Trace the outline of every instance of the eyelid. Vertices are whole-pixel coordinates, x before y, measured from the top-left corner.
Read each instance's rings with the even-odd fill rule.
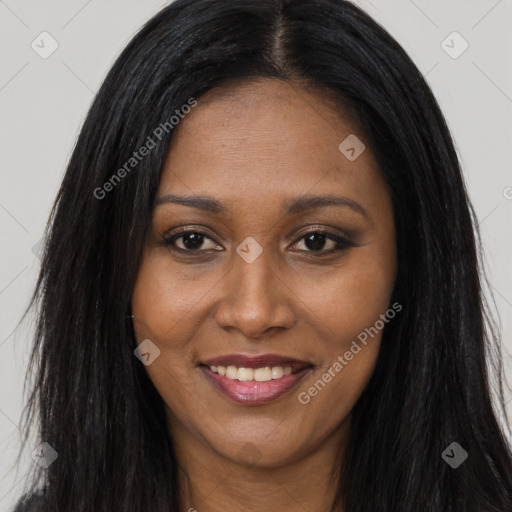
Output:
[[[185,225],[177,227],[173,227],[166,230],[160,235],[163,239],[164,237],[168,238],[175,235],[189,232],[193,232],[206,235],[210,238],[215,239],[215,235],[206,227],[199,224],[195,224],[191,225]]]
[[[296,241],[307,235],[311,233],[316,233],[328,235],[340,238],[348,242],[351,241],[351,237],[347,233],[343,231],[338,228],[329,228],[324,225],[313,225],[308,227],[306,231],[299,231],[293,235]]]

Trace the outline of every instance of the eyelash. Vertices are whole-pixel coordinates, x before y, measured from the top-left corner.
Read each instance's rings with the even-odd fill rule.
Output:
[[[296,240],[293,245],[310,235],[314,234],[321,235],[325,235],[326,239],[331,240],[336,243],[335,247],[327,251],[323,250],[313,251],[315,250],[301,250],[297,252],[310,253],[318,257],[326,256],[343,250],[352,247],[357,247],[356,243],[350,241],[345,237],[323,230],[311,230],[301,235],[301,237]],[[171,251],[189,254],[193,256],[208,251],[203,249],[184,249],[176,247],[173,245],[176,240],[190,234],[197,234],[216,242],[207,233],[198,229],[182,229],[182,230],[169,236],[162,236],[162,244],[165,246]]]

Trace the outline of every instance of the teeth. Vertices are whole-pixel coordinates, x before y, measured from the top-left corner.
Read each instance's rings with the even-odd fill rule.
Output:
[[[276,379],[281,378],[284,374],[284,369],[281,367],[273,367],[271,371],[271,377],[272,379]]]
[[[254,370],[254,380],[262,382],[264,381],[268,381],[272,380],[272,369],[269,367],[265,367],[263,368],[259,368]]]
[[[250,381],[254,379],[255,379],[255,371],[251,368],[239,368],[238,370],[238,374],[237,379],[240,381]]]
[[[230,379],[235,380],[238,378],[238,368],[234,366],[228,366],[226,369],[226,377]]]
[[[292,375],[292,368],[288,366],[286,367],[277,366],[273,367],[263,367],[255,369],[251,368],[236,367],[236,366],[231,365],[229,366],[211,366],[209,367],[211,371],[232,380],[245,381],[252,381],[263,382],[282,378],[284,376]]]

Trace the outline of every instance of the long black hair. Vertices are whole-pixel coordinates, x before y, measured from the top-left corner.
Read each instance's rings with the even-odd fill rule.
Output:
[[[361,126],[391,191],[397,236],[398,272],[392,299],[404,306],[400,315],[386,326],[374,374],[352,411],[351,436],[343,458],[333,511],[342,503],[345,512],[512,511],[512,455],[498,418],[504,411],[500,360],[495,358],[496,372],[488,371],[495,342],[482,293],[477,230],[451,137],[436,100],[420,72],[396,41],[363,11],[345,0],[178,0],[163,9],[143,27],[117,59],[94,100],[81,131],[49,219],[40,275],[29,307],[38,305],[37,332],[29,366],[38,370],[23,416],[25,433],[38,418],[40,424],[39,439],[57,450],[58,459],[45,470],[35,464],[29,491],[19,502],[17,511],[29,509],[38,488],[46,510],[55,512],[180,511],[177,462],[166,421],[163,401],[133,352],[136,345],[131,318],[130,301],[160,176],[173,131],[171,117],[212,89],[226,83],[265,77],[300,83],[336,97],[340,108],[352,112]],[[441,455],[455,441],[469,456],[456,470]],[[157,143],[143,159],[130,160],[137,149],[148,144],[149,136]]]

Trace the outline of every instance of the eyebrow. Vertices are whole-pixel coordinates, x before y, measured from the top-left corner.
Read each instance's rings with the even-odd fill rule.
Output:
[[[225,214],[230,213],[231,210],[220,202],[212,198],[203,196],[180,196],[172,194],[168,194],[158,199],[155,203],[155,207],[165,204],[173,203],[175,204],[179,204],[212,213],[221,214]]]
[[[295,214],[311,210],[328,206],[347,207],[360,214],[368,218],[369,218],[368,212],[358,203],[344,196],[337,196],[329,194],[322,195],[305,195],[289,200],[284,203],[284,209],[287,214]]]
[[[304,195],[285,201],[283,205],[283,213],[291,215],[300,213],[311,210],[328,206],[347,207],[369,219],[369,213],[358,203],[344,196],[337,196],[329,194],[322,195]],[[155,207],[165,204],[178,204],[190,207],[211,213],[220,214],[227,214],[231,213],[231,209],[217,200],[206,196],[181,196],[173,194],[168,194],[158,199],[155,203]]]

